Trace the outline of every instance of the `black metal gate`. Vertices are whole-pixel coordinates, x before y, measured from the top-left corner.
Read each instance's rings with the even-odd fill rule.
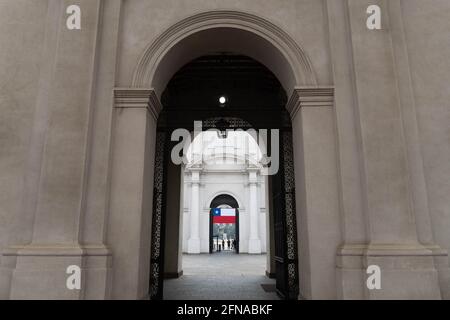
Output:
[[[272,179],[273,210],[274,224],[276,279],[276,285],[277,293],[284,299],[298,299],[299,290],[297,245],[294,171],[292,137],[292,131],[284,127],[280,132],[280,148],[279,171]],[[152,222],[151,263],[149,294],[151,300],[163,299],[164,257],[166,184],[167,176],[166,167],[169,160],[169,142],[166,138],[169,134],[164,131],[157,131],[154,179],[154,186]],[[239,128],[245,127],[239,124]],[[210,127],[206,125],[203,129]]]
[[[293,160],[292,137],[292,132],[284,130],[280,134],[280,167],[278,173],[274,176],[272,181],[274,226],[276,277],[276,285],[277,293],[284,299],[297,299],[299,293],[298,270],[296,222],[295,194],[294,167]]]
[[[151,300],[163,300],[164,263],[164,244],[165,234],[166,200],[167,166],[168,156],[167,148],[168,143],[165,131],[157,131],[156,139],[155,154],[154,186],[153,191],[152,233],[150,269],[149,286],[149,295]]]

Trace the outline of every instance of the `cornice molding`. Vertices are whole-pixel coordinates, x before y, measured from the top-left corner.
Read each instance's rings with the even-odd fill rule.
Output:
[[[156,94],[154,89],[130,88],[114,88],[114,108],[146,108],[150,113],[155,120],[157,120],[158,116],[162,109],[162,106]]]
[[[303,87],[295,88],[286,106],[286,108],[290,114],[292,120],[294,119],[300,109],[306,107],[326,107],[330,108],[334,107],[334,87],[327,86],[325,87]]]
[[[42,245],[30,244],[31,245],[17,246],[6,247],[2,255],[7,256],[29,256],[33,257],[43,256],[47,257],[52,256],[60,256],[58,257],[67,256],[111,256],[111,252],[109,248],[103,245],[76,245],[78,244],[61,246]]]

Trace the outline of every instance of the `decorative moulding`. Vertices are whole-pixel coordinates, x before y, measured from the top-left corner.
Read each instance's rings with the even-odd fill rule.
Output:
[[[147,108],[156,121],[158,116],[162,109],[162,106],[154,90],[152,89],[130,88],[114,88],[114,108]]]
[[[295,88],[286,106],[286,108],[290,114],[292,120],[294,119],[297,113],[301,108],[306,107],[330,107],[330,108],[334,106],[334,87],[306,87],[302,88]]]
[[[272,43],[287,59],[295,75],[297,84],[302,83],[306,85],[317,85],[317,80],[311,63],[305,51],[294,41],[292,37],[280,28],[271,22],[265,19],[247,12],[228,10],[215,10],[197,14],[186,18],[171,26],[146,48],[135,70],[132,85],[134,87],[147,87],[152,85],[152,81],[159,63],[167,52],[180,41],[190,35],[202,30],[216,28],[222,28],[227,27],[249,31],[261,36]]]

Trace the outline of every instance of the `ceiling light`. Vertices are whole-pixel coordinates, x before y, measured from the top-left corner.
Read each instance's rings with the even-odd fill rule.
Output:
[[[225,96],[221,96],[219,99],[219,103],[223,105],[227,102],[227,100]]]

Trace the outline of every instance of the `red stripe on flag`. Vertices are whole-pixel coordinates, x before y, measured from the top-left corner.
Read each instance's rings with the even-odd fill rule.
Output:
[[[214,216],[213,219],[213,223],[235,223],[236,221],[236,217],[234,216]]]

